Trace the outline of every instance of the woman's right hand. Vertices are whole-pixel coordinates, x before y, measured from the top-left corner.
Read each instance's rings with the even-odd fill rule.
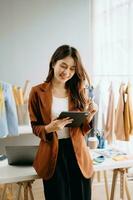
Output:
[[[50,121],[52,122],[45,126],[45,128],[46,132],[49,133],[56,131],[62,130],[66,125],[72,123],[73,119],[72,119],[68,117],[61,119],[56,119],[52,121]]]

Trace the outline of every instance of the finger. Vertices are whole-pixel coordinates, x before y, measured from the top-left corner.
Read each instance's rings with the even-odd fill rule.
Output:
[[[59,119],[56,121],[61,122],[62,122],[67,120],[71,118],[70,117],[66,117],[66,118]]]
[[[73,122],[73,119],[71,119],[64,122],[65,125],[70,124]]]
[[[70,117],[67,117],[63,118],[63,120],[67,120],[72,119]]]
[[[71,118],[64,118],[61,123],[67,123],[69,121],[73,121],[73,119]]]
[[[71,124],[72,122],[73,121],[68,121],[67,124]]]
[[[89,107],[89,111],[92,111],[96,110],[96,105],[95,104],[91,104]]]

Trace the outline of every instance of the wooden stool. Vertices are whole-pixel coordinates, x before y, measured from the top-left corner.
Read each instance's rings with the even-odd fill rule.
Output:
[[[13,200],[12,191],[12,184],[3,184],[5,185],[1,185],[1,188],[2,192],[0,196],[0,200],[6,200],[4,199]]]
[[[34,200],[34,198],[32,190],[32,184],[34,181],[35,180],[31,180],[29,181],[17,182],[18,186],[19,186],[18,191],[17,195],[16,193],[16,197],[15,199],[18,200],[22,200],[20,199],[27,200]],[[1,197],[1,198],[0,200],[6,200],[6,193],[8,189],[9,185],[12,185],[10,184],[5,184],[3,190]],[[22,188],[23,190],[23,195],[22,192]],[[14,200],[14,197],[13,199]]]
[[[110,200],[114,200],[114,197],[115,189],[117,181],[118,173],[120,173],[120,198],[121,200],[125,200],[124,195],[125,197],[124,191],[126,192],[127,198],[129,200],[131,200],[131,197],[129,193],[127,181],[127,176],[126,172],[127,170],[123,168],[121,169],[115,169],[113,172],[113,177],[112,182],[111,193]]]

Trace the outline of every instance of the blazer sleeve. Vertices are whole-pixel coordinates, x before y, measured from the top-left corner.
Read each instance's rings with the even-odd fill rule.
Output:
[[[38,99],[38,95],[36,91],[33,86],[33,88],[32,88],[29,96],[28,107],[29,113],[31,124],[32,130],[35,135],[39,137],[40,137],[40,139],[45,141],[47,140],[46,136],[45,123],[43,121],[40,111]]]

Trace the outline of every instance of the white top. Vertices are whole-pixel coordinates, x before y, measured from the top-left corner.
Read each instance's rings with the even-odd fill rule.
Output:
[[[57,97],[53,96],[52,109],[52,119],[53,119],[57,118],[62,111],[68,111],[68,97],[62,98]],[[69,130],[66,126],[64,129],[60,130],[57,132],[58,138],[59,139],[67,138],[71,136],[69,134]]]

